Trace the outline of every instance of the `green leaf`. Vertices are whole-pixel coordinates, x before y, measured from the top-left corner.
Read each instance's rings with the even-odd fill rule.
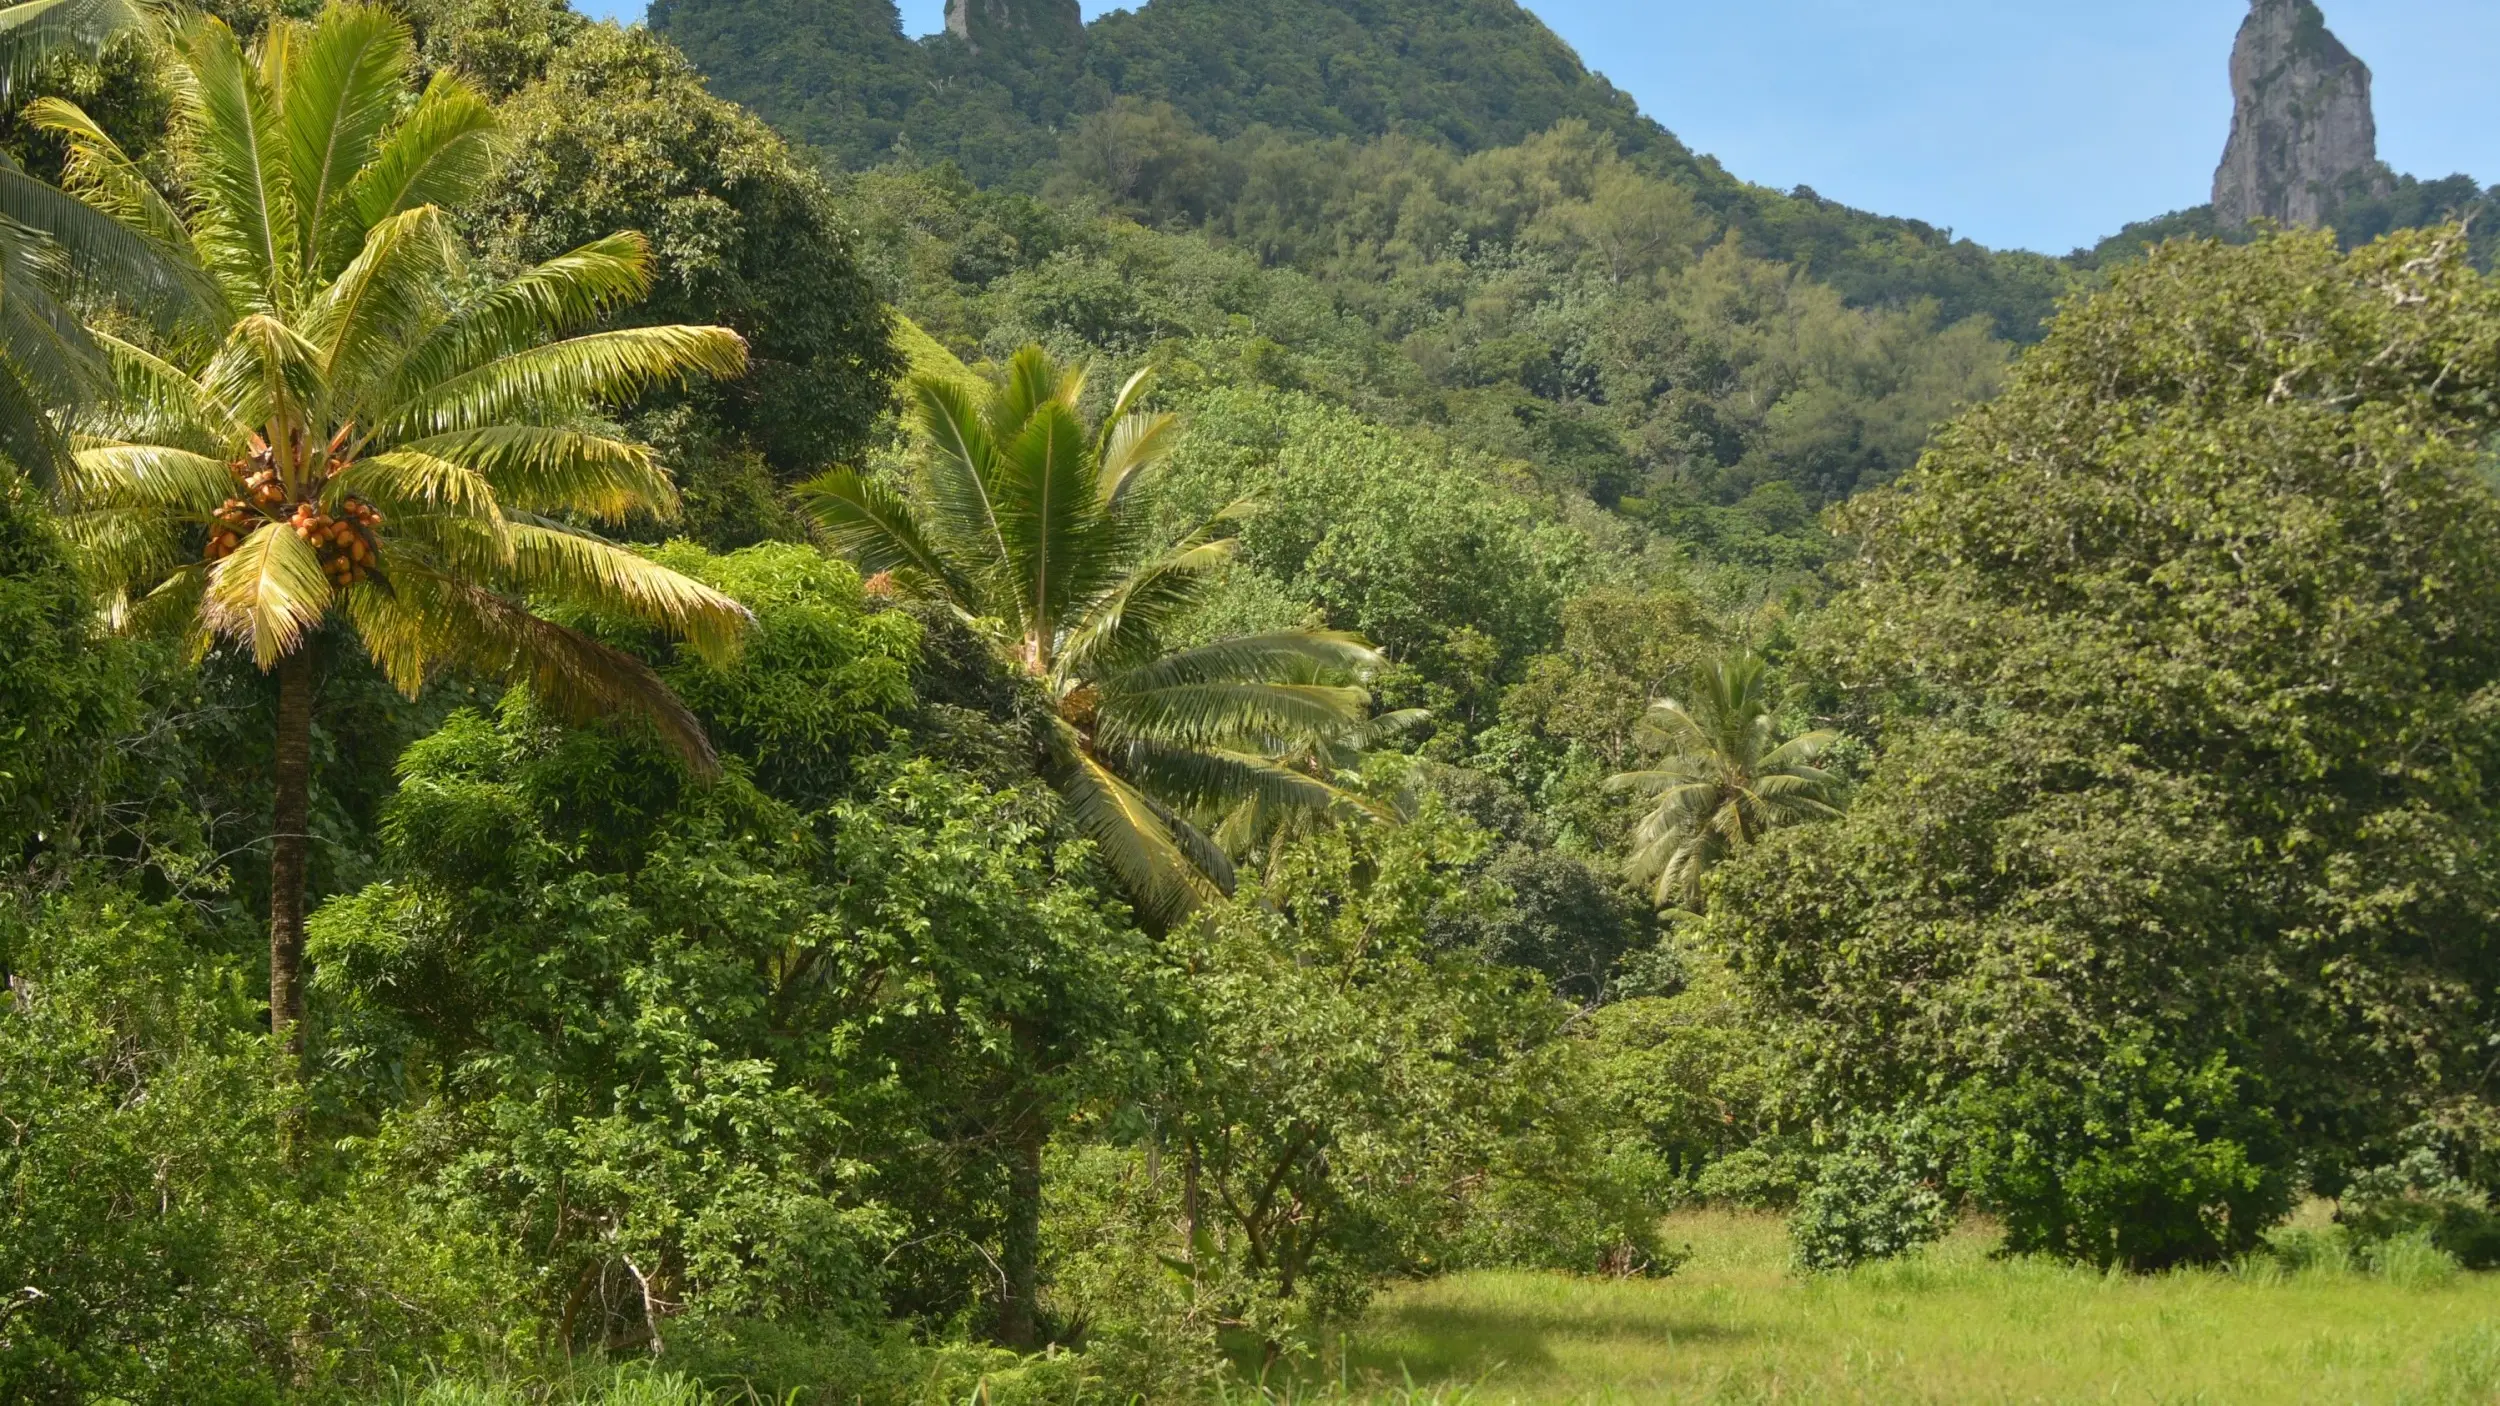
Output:
[[[290,49],[282,109],[286,161],[296,244],[294,262],[316,278],[327,278],[363,244],[368,226],[349,199],[349,189],[372,159],[381,136],[402,99],[414,48],[406,25],[385,8],[333,0],[320,13],[309,35]]]
[[[436,72],[412,112],[390,133],[373,161],[356,174],[346,198],[364,225],[371,226],[404,211],[426,205],[454,208],[463,205],[481,189],[492,166],[492,140],[499,123],[492,105],[467,82],[449,71]]]

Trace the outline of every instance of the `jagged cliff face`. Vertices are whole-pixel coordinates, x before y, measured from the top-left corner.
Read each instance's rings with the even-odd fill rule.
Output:
[[[1026,38],[1052,43],[1082,38],[1084,26],[1079,0],[947,0],[946,29],[978,51],[985,43],[1021,30]]]
[[[2313,0],[2255,0],[2232,55],[2231,72],[2236,108],[2231,139],[2215,181],[2213,202],[2219,222],[2232,227],[2261,218],[2298,226],[2318,226],[2344,198],[2384,194],[2390,185],[2389,171],[2378,161],[2370,69],[2334,37]]]

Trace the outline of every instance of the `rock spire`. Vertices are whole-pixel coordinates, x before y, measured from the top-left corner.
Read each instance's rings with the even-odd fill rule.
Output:
[[[2262,219],[2313,228],[2325,222],[2345,198],[2386,193],[2392,176],[2378,158],[2370,69],[2332,34],[2314,0],[2255,0],[2240,31],[2230,66],[2236,111],[2229,144],[2215,179],[2213,202],[2218,220],[2228,228]]]

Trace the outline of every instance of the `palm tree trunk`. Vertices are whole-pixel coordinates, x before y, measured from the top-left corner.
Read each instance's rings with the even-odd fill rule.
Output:
[[[310,738],[316,672],[308,647],[282,659],[277,668],[278,699],[275,738],[275,799],[271,869],[269,1013],[272,1033],[282,1054],[282,1077],[297,1077],[304,1054],[302,965],[309,847]]]
[[[1007,1218],[1002,1248],[1005,1295],[1000,1307],[999,1338],[1004,1347],[1030,1352],[1038,1346],[1036,1304],[1042,1208],[1043,1163],[1047,1134],[1038,1094],[1028,1089],[1014,1117],[1011,1133]]]

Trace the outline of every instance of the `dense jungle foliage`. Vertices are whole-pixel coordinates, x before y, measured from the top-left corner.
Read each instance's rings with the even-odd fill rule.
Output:
[[[0,199],[0,976],[0,1398],[31,1401],[397,1401],[457,1380],[531,1393],[631,1362],[799,1401],[1186,1399],[1327,1340],[1385,1284],[1473,1267],[1670,1276],[1662,1215],[1705,1204],[1785,1213],[1802,1271],[1900,1255],[1983,1213],[2013,1251],[2139,1271],[2256,1255],[2300,1199],[2334,1198],[2343,1236],[2500,1264],[2494,852],[2484,778],[2500,761],[2500,295],[2466,229],[2177,240],[2083,276],[1737,184],[1675,146],[1506,5],[1461,5],[1427,51],[1286,82],[1344,8],[1158,3],[1100,26],[1066,84],[1051,31],[908,45],[876,14],[798,135],[880,159],[829,171],[722,96],[658,33],[591,23],[549,0],[305,4],[25,26]],[[881,158],[946,149],[878,95],[946,62],[980,69],[947,111],[1001,166]],[[1280,67],[1230,76],[1190,67],[1209,44]]]

